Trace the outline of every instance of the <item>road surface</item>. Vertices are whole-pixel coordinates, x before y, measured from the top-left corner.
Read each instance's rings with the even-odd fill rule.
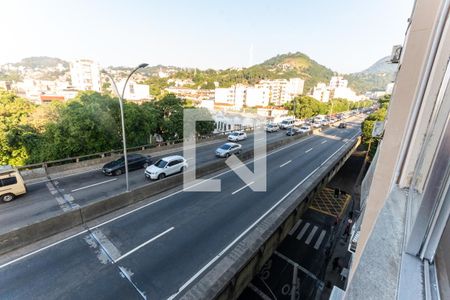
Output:
[[[222,181],[222,192],[192,192],[180,190],[125,214],[113,218],[70,237],[16,259],[0,265],[0,299],[7,299],[95,299],[169,299],[177,298],[201,277],[217,260],[219,254],[224,254],[241,238],[258,223],[259,219],[276,204],[292,193],[302,180],[310,176],[320,166],[360,132],[359,124],[354,124],[346,129],[331,128],[323,134],[302,139],[267,154],[267,192],[254,192],[232,171],[224,171],[215,176]],[[77,186],[71,185],[69,189]]]

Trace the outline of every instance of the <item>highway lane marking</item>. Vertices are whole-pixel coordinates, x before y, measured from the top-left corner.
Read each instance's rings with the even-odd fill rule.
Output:
[[[314,226],[312,230],[308,236],[305,242],[305,244],[309,245],[317,230],[318,230],[318,226]]]
[[[79,188],[71,190],[71,192],[74,192],[82,190],[96,186],[110,182],[118,180],[118,178],[114,178],[112,179],[100,182],[86,186]]]
[[[233,192],[232,191],[232,195],[233,195],[244,189],[254,183],[254,181],[251,182],[244,186]]]
[[[91,228],[94,229],[100,227],[121,218],[152,205],[159,203],[159,202],[178,194],[188,190],[193,187],[197,186],[205,182],[201,182],[188,187],[184,189],[179,190],[163,197],[127,212],[113,218],[109,220],[103,222]],[[311,135],[304,139],[298,141],[298,142],[290,144],[285,147],[275,150],[263,157],[257,158],[253,161],[246,162],[244,165],[250,164],[259,159],[265,158],[278,152],[287,149],[291,147],[302,143],[314,137],[315,136]],[[214,179],[221,176],[233,171],[234,170],[228,170],[218,174],[208,179]]]
[[[52,247],[71,239],[78,236],[88,232],[88,230],[83,230],[75,234],[65,238],[59,241],[55,242],[36,250],[19,257],[1,265],[0,264],[0,269],[1,269],[16,262],[20,261],[28,257],[38,253]]]
[[[319,166],[315,169],[295,186],[277,202],[271,207],[245,230],[228,245],[212,259],[207,263],[196,273],[189,279],[172,295],[167,300],[171,300],[176,297],[184,290],[195,280],[207,269],[227,252],[232,247],[245,235],[251,230],[263,219],[269,214],[291,194],[301,185],[305,182],[318,170],[332,158],[337,153],[348,143],[345,143],[340,147],[331,155]],[[359,131],[350,139],[352,140],[359,135]],[[312,274],[314,276],[315,280],[317,278]]]
[[[345,143],[325,161],[304,179],[300,182],[289,192],[257,220],[230,244],[226,248],[222,250],[222,252],[206,265],[195,275],[187,282],[182,286],[176,294],[172,295],[173,297],[179,294],[183,290],[197,277],[206,269],[226,252],[237,241],[250,230],[275,208],[291,193],[308,179],[321,167],[346,145],[349,142],[360,134],[359,130],[347,143]],[[59,241],[55,242],[31,252],[10,261],[0,266],[0,269],[24,259],[52,247],[85,233],[89,230],[82,230],[82,231],[67,237]],[[99,227],[147,207],[157,203],[161,201],[184,191],[183,189],[175,192],[142,206],[92,227],[91,230]],[[312,135],[295,143],[290,144],[285,147],[281,148],[269,153],[266,157],[291,147],[302,143],[314,137],[314,135]],[[233,170],[229,170],[211,177],[211,179],[224,175],[232,171]],[[244,164],[247,165],[254,162],[250,161]]]
[[[307,153],[313,150],[313,148],[311,148],[307,150],[304,152]]]
[[[324,230],[322,230],[317,241],[316,242],[314,246],[314,249],[318,250],[321,244],[326,233],[326,231]]]
[[[281,164],[283,165],[278,166],[281,168],[288,164],[292,162],[292,160],[291,160],[287,161],[288,162]]]
[[[168,229],[154,237],[142,244],[137,247],[136,247],[118,258],[114,260],[114,263],[116,263],[133,253],[152,242],[166,234],[174,229],[174,227],[172,227]]]
[[[326,140],[325,140],[320,143],[323,144],[327,142]]]

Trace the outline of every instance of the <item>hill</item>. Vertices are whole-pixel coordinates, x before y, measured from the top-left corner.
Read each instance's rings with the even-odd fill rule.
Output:
[[[300,52],[290,53],[275,56],[265,61],[261,64],[252,67],[249,69],[256,68],[264,68],[274,77],[290,78],[291,77],[299,77],[305,80],[305,92],[309,92],[318,82],[329,82],[334,73],[332,70],[318,63],[305,54]]]
[[[229,87],[235,84],[246,84],[253,85],[264,79],[286,79],[295,77],[299,77],[305,80],[304,92],[308,93],[317,82],[329,82],[330,79],[334,72],[313,60],[305,54],[299,52],[278,55],[267,60],[260,64],[254,65],[248,68],[244,68],[240,69],[232,68],[224,70],[201,70],[197,69],[181,70],[172,75],[173,78],[192,79],[194,83],[192,87],[198,87],[207,89],[214,87],[214,82],[218,82],[220,87]]]
[[[68,62],[58,58],[49,57],[45,56],[40,56],[38,57],[30,57],[22,59],[20,62],[13,64],[16,66],[21,66],[29,68],[48,68],[55,67],[59,64],[63,65],[66,68],[70,67]]]
[[[357,92],[362,93],[368,91],[385,90],[387,84],[391,82],[395,79],[395,74],[397,69],[397,65],[389,63],[389,56],[387,56],[382,58],[376,62],[368,68],[360,72],[344,75],[349,82],[349,86]]]

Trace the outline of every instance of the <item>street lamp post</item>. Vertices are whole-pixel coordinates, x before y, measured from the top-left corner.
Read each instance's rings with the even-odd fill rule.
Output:
[[[128,168],[127,150],[125,129],[124,116],[123,101],[127,83],[131,77],[135,72],[141,68],[145,68],[149,65],[145,63],[142,63],[134,69],[132,71],[128,76],[124,84],[124,86],[121,95],[119,92],[116,84],[112,76],[104,70],[102,70],[102,73],[109,77],[114,87],[115,92],[117,95],[119,99],[120,112],[121,116],[122,138],[123,146],[123,150],[125,169],[126,190],[128,193],[129,189]]]

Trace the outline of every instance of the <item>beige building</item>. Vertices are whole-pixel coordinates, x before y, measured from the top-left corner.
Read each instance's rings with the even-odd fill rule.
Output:
[[[355,224],[353,239],[356,252],[352,260],[349,281],[345,295],[345,299],[450,299],[450,111],[450,26],[449,13],[450,1],[438,0],[416,0],[408,26],[385,126],[384,134],[375,157],[363,182],[361,193],[362,215]]]

